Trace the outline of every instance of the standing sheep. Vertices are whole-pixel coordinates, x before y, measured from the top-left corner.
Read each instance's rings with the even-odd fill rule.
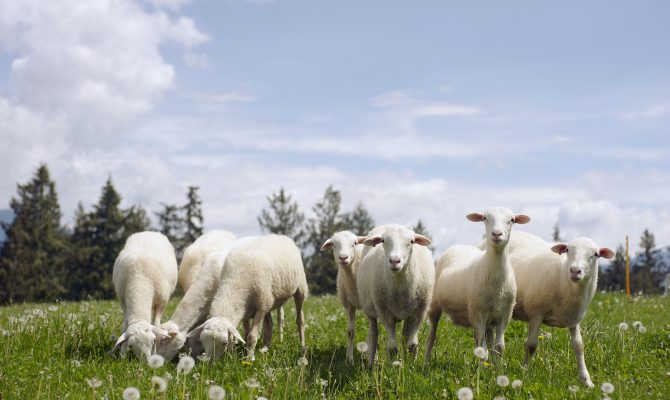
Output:
[[[244,320],[253,319],[250,329],[246,336],[246,346],[249,357],[253,359],[254,350],[261,325],[265,318],[270,311],[282,306],[290,297],[294,298],[296,310],[296,322],[301,346],[304,350],[304,318],[302,308],[304,301],[308,294],[308,289],[303,265],[299,249],[290,238],[280,235],[266,235],[229,250],[223,266],[219,287],[213,300],[209,315],[209,319],[189,333],[189,336],[199,338],[211,360],[216,360],[221,354],[225,345],[233,338],[245,343],[237,328],[238,324]],[[264,330],[265,341],[269,342],[272,327],[265,325]]]
[[[156,339],[161,339],[167,336],[167,332],[157,327],[160,323],[163,311],[176,286],[177,280],[177,264],[173,248],[166,236],[157,232],[140,232],[129,237],[115,262],[113,270],[113,282],[124,316],[122,327],[123,332],[112,350],[119,348],[124,355],[129,347],[138,357],[146,360],[150,355]]]
[[[333,256],[337,265],[339,265],[336,283],[337,287],[337,294],[348,315],[348,330],[347,328],[348,341],[346,357],[348,362],[353,364],[354,360],[353,355],[355,336],[355,316],[356,310],[361,308],[358,293],[356,281],[356,274],[362,258],[363,244],[365,237],[355,235],[348,231],[335,232],[321,247],[321,252],[329,249],[333,249]]]
[[[529,222],[530,218],[525,215],[514,215],[511,210],[503,207],[493,207],[482,213],[474,213],[467,215],[467,219],[474,222],[484,222],[486,231],[485,238],[485,247],[483,251],[474,246],[456,245],[446,250],[437,262],[437,270],[441,271],[437,282],[429,316],[431,328],[428,338],[425,360],[429,362],[436,337],[436,333],[442,311],[446,312],[457,325],[474,328],[476,346],[486,346],[486,340],[494,344],[494,351],[501,355],[504,350],[504,332],[511,317],[516,295],[516,284],[513,270],[508,256],[509,252],[508,245],[513,223],[524,224]]]
[[[584,237],[575,239],[568,244],[551,244],[531,234],[519,232],[511,244],[510,256],[516,277],[517,285],[517,301],[514,311],[513,318],[528,322],[528,335],[524,362],[527,367],[531,358],[537,347],[539,330],[542,323],[554,327],[568,327],[581,381],[588,387],[594,387],[585,364],[584,355],[584,347],[579,326],[596,291],[598,270],[598,259],[602,257],[609,259],[615,255],[609,248],[600,248],[593,240]]]
[[[432,243],[429,239],[397,224],[389,224],[374,229],[365,240],[364,245],[373,247],[365,252],[357,275],[357,286],[362,308],[369,321],[368,343],[369,351],[369,366],[373,365],[376,354],[378,339],[378,318],[385,325],[388,337],[388,347],[390,356],[395,357],[397,353],[396,326],[397,321],[403,321],[403,334],[406,339],[409,352],[416,358],[418,343],[418,330],[431,300],[434,280],[434,264],[430,250],[425,247]],[[375,247],[382,242],[383,246]]]
[[[179,268],[179,272],[178,279],[179,285],[184,293],[188,292],[189,288],[198,275],[198,272],[204,264],[205,259],[210,253],[220,251],[231,244],[236,240],[236,236],[232,233],[224,230],[211,230],[200,236],[191,244],[185,249]]]

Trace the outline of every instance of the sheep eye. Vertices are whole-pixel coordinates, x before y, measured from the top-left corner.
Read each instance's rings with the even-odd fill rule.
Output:
[[[415,242],[415,240],[411,240],[410,243],[410,244],[414,244]]]
[[[599,257],[599,253],[597,252],[595,253],[594,254],[595,257]]]

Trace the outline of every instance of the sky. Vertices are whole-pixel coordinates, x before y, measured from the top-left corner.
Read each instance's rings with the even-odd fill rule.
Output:
[[[438,253],[455,243],[478,243],[484,226],[465,220],[466,214],[504,205],[533,219],[522,228],[548,239],[557,223],[565,240],[585,235],[614,250],[629,234],[635,251],[643,228],[651,229],[659,246],[670,245],[670,29],[670,3],[663,1],[464,2],[450,1],[202,0],[25,0],[0,2],[0,207],[6,210],[18,184],[27,182],[41,162],[47,164],[56,183],[65,224],[71,226],[78,201],[89,209],[98,199],[105,180],[111,176],[127,207],[138,202],[151,212],[160,210],[160,203],[184,203],[188,185],[200,186],[206,229],[227,229],[240,236],[259,233],[257,218],[269,194],[284,186],[308,216],[329,185],[341,192],[343,212],[362,201],[377,222],[413,225],[420,218],[433,236]]]

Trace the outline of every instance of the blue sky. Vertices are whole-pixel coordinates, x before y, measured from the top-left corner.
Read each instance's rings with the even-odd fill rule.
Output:
[[[65,223],[71,224],[75,203],[94,204],[106,177],[112,176],[127,205],[138,202],[155,211],[161,202],[182,202],[188,185],[201,185],[207,228],[227,228],[240,235],[258,233],[256,218],[268,194],[282,185],[294,195],[306,213],[330,183],[342,192],[345,211],[362,199],[378,222],[413,224],[421,217],[435,237],[438,252],[451,244],[478,241],[483,227],[465,221],[464,214],[499,204],[529,214],[533,220],[525,229],[547,237],[557,221],[566,238],[589,235],[604,246],[615,247],[629,233],[635,245],[643,228],[649,227],[662,245],[670,244],[670,45],[669,4],[661,1],[535,2],[421,2],[288,0],[262,1],[167,0],[73,1],[0,1],[0,169],[0,208],[6,208],[18,182],[25,182],[40,161],[50,165],[60,193]]]

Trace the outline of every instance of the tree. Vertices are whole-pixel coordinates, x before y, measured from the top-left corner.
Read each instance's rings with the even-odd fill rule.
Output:
[[[615,291],[624,290],[626,277],[625,276],[625,250],[623,245],[619,244],[616,251],[614,259],[610,262],[608,268],[603,270],[598,281],[598,285],[599,289]]]
[[[640,240],[640,245],[642,252],[637,255],[633,270],[632,281],[632,286],[634,291],[641,291],[648,294],[660,292],[660,275],[656,268],[654,257],[655,239],[654,235],[646,228],[642,234]]]
[[[415,233],[420,234],[426,237],[432,241],[432,236],[428,231],[423,223],[420,218],[414,227],[412,228]],[[432,252],[436,251],[433,245],[431,245],[427,248]]]
[[[351,231],[355,234],[361,236],[365,236],[375,227],[374,221],[372,217],[361,201],[357,205],[351,212],[347,213],[342,216],[342,223]]]
[[[185,224],[184,233],[178,246],[177,253],[180,259],[185,248],[203,234],[203,226],[202,201],[198,194],[199,187],[195,186],[188,186],[187,203],[182,208],[184,214]]]
[[[306,268],[307,278],[310,285],[310,289],[314,294],[333,293],[336,288],[336,283],[337,267],[334,262],[333,258],[328,254],[320,252],[321,245],[337,231],[344,229],[341,217],[339,215],[341,200],[340,192],[329,186],[326,190],[323,199],[315,204],[316,205],[312,208],[316,217],[310,219],[307,225],[307,237],[305,245],[306,259]]]
[[[161,202],[162,210],[154,213],[158,218],[158,222],[159,226],[157,230],[167,236],[171,243],[175,246],[179,243],[182,237],[185,223],[179,212],[179,207],[173,204],[167,204]]]
[[[563,239],[561,237],[558,222],[554,225],[552,236],[552,239],[553,241],[558,243],[563,242]]]
[[[44,301],[53,300],[65,293],[64,278],[64,256],[67,250],[67,236],[60,224],[61,213],[54,182],[50,178],[47,166],[42,164],[38,168],[33,178],[27,184],[17,184],[17,197],[11,198],[10,205],[15,217],[11,223],[0,223],[6,235],[6,240],[0,252],[0,302],[17,301]]]
[[[285,235],[292,238],[296,243],[300,243],[304,235],[302,227],[304,220],[304,214],[299,211],[297,202],[293,200],[290,194],[286,193],[283,187],[280,187],[279,191],[266,198],[269,204],[270,210],[263,209],[260,216],[257,219],[260,226],[261,230],[272,233]]]

